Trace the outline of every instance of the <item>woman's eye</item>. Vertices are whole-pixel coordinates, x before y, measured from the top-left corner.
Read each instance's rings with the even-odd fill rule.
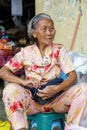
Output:
[[[54,27],[51,27],[50,30],[54,30]]]
[[[43,28],[42,31],[46,31],[46,28]]]

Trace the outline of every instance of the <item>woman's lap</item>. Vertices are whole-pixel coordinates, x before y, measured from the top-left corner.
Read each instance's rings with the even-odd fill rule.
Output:
[[[87,109],[87,104],[86,106],[87,99],[87,95],[86,97],[87,91],[87,84],[85,83],[81,83],[83,84],[78,84],[72,87],[66,91],[52,102],[48,104],[41,106],[39,105],[40,107],[38,107],[37,103],[36,103],[32,100],[31,93],[26,92],[26,90],[19,85],[15,84],[8,84],[5,88],[3,92],[3,99],[5,106],[6,111],[9,119],[11,122],[16,122],[14,121],[18,119],[15,119],[13,121],[14,113],[18,114],[16,115],[18,116],[16,117],[20,119],[20,115],[22,120],[26,122],[25,124],[26,128],[27,126],[26,114],[23,114],[27,112],[30,114],[34,114],[40,111],[40,108],[41,107],[41,113],[42,112],[46,111],[43,109],[46,107],[53,108],[51,109],[57,112],[68,112],[67,121],[68,124],[71,123],[79,124],[85,108]],[[21,120],[20,122],[22,122]],[[14,108],[16,109],[13,109]],[[17,126],[18,128],[18,125]]]

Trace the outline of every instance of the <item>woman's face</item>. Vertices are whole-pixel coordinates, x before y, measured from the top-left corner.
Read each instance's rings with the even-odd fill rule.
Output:
[[[52,21],[46,18],[44,18],[38,22],[36,30],[33,32],[33,36],[37,38],[38,42],[38,44],[43,46],[46,45],[51,44],[53,42],[55,35],[55,30],[54,25]]]

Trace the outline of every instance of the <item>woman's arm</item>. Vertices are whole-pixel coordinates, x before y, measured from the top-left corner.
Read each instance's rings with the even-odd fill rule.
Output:
[[[0,78],[8,82],[15,83],[19,84],[23,86],[32,87],[38,88],[42,85],[41,84],[40,80],[34,78],[30,79],[22,79],[22,78],[17,76],[11,72],[11,71],[7,66],[3,66],[0,70]]]
[[[8,82],[15,83],[17,83],[21,85],[24,85],[24,79],[21,78],[12,73],[10,69],[6,66],[3,66],[0,70],[0,78]]]
[[[68,73],[67,79],[63,81],[63,82],[58,85],[53,85],[45,87],[46,88],[42,90],[38,89],[38,96],[40,96],[43,100],[48,98],[53,97],[51,96],[61,91],[64,91],[68,89],[74,84],[76,83],[77,79],[77,75],[75,71],[70,71],[72,72]]]
[[[71,87],[71,86],[77,82],[77,75],[75,70],[73,71],[72,71],[69,73],[68,74],[67,78],[65,79],[67,80],[65,80],[59,85],[60,87],[59,86],[60,90],[66,90]]]

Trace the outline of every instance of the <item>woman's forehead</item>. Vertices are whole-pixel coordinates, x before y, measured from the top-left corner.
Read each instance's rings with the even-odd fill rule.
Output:
[[[42,18],[42,19],[38,21],[37,25],[40,26],[45,26],[43,25],[50,26],[54,25],[52,20],[47,18]]]

